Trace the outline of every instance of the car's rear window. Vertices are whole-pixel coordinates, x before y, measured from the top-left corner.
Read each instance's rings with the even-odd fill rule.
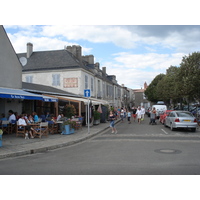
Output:
[[[194,116],[190,113],[186,112],[177,112],[177,116],[180,117],[192,117]]]

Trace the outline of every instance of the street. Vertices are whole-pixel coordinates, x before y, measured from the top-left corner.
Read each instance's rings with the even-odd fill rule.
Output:
[[[95,137],[78,144],[60,149],[49,151],[45,153],[29,155],[20,157],[4,159],[0,160],[0,174],[5,175],[200,175],[200,159],[199,155],[200,149],[200,133],[199,128],[195,133],[184,130],[177,130],[172,132],[170,129],[157,122],[157,125],[149,125],[149,118],[145,115],[145,120],[140,124],[132,121],[131,125],[126,121],[118,123],[116,127],[119,133],[115,134],[111,133],[111,130],[103,132]]]

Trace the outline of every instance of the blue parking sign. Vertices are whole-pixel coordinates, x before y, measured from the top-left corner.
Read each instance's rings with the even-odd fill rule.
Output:
[[[85,89],[84,92],[84,97],[90,97],[91,96],[90,91],[90,89]]]

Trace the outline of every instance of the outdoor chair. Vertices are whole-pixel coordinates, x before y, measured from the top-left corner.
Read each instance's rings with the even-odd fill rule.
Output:
[[[34,127],[35,132],[34,133],[34,137],[36,137],[41,138],[43,135],[47,137],[48,135],[49,130],[48,126],[48,122],[41,122],[41,123]]]
[[[49,133],[51,134],[58,133],[58,124],[53,122],[54,121],[47,121],[48,123]]]
[[[75,118],[71,120],[76,122],[76,124],[74,126],[74,128],[75,130],[82,129],[82,118]]]
[[[11,123],[9,125],[9,133],[11,133],[15,132],[16,128],[16,122],[18,121],[14,120],[11,120]]]
[[[26,127],[18,124],[18,123],[17,121],[16,130],[16,137],[21,136],[25,137],[26,131]]]
[[[7,132],[5,133],[9,134],[9,128],[10,124],[9,121],[2,121],[1,128],[4,133]]]

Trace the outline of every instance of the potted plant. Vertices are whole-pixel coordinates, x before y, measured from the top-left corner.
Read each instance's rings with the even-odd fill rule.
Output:
[[[99,113],[96,109],[94,112],[94,120],[93,124],[95,125],[100,124],[100,117],[101,113]]]
[[[74,106],[75,105],[67,104],[64,108],[64,115],[68,118],[72,118],[70,117],[75,116],[76,112],[76,110]]]
[[[71,120],[72,119],[69,119],[63,122],[63,130],[61,134],[66,135],[74,133],[74,129],[76,122]]]

